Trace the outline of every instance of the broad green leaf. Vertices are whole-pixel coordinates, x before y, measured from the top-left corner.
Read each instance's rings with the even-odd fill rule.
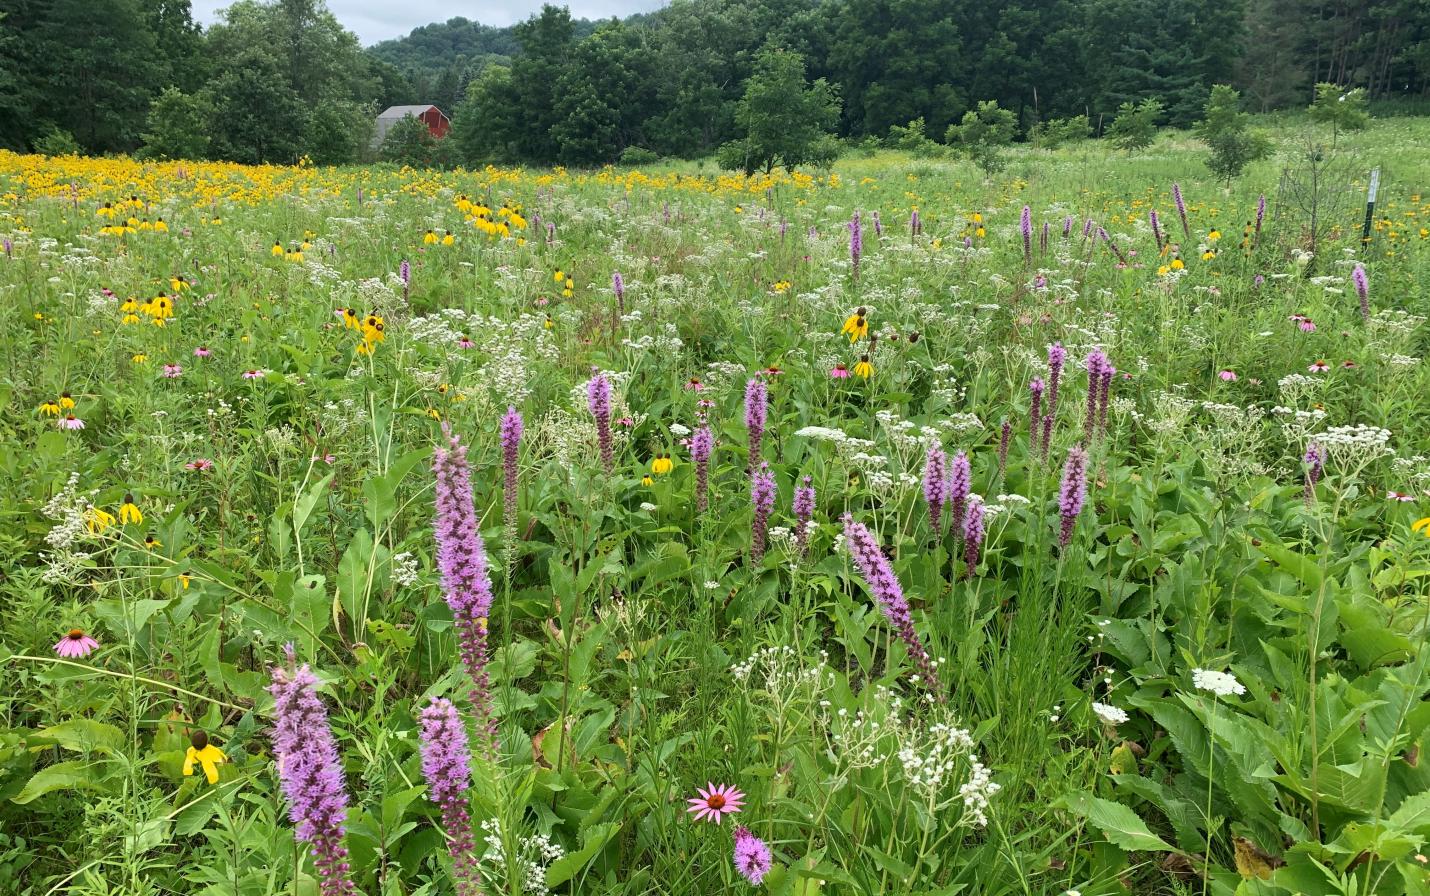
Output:
[[[35,733],[30,741],[39,740],[55,743],[66,749],[74,751],[91,751],[107,754],[119,751],[125,738],[120,729],[113,725],[96,721],[91,719],[79,718],[45,728]]]
[[[1093,796],[1085,792],[1074,792],[1062,798],[1060,802],[1070,810],[1086,818],[1094,826],[1099,829],[1110,842],[1124,850],[1155,851],[1176,851],[1173,847],[1151,831],[1133,810],[1121,804]]]
[[[614,836],[620,828],[620,822],[608,822],[592,826],[586,830],[581,848],[558,859],[547,868],[546,881],[548,887],[556,887],[570,880],[587,865]]]
[[[57,763],[40,770],[33,775],[21,791],[12,801],[18,804],[27,804],[43,795],[60,790],[94,790],[105,789],[101,778],[102,768],[91,762],[78,760]]]

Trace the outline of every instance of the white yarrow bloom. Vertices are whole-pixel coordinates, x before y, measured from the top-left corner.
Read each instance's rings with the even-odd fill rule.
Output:
[[[1098,702],[1092,702],[1092,709],[1096,715],[1108,724],[1116,725],[1129,721],[1129,716],[1127,712],[1115,706]]]
[[[1196,688],[1210,692],[1219,697],[1244,694],[1247,690],[1231,673],[1227,673],[1208,670],[1198,668],[1193,670],[1193,683]]]

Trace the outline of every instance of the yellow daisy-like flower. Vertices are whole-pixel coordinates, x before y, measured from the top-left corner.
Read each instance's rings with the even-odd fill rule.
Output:
[[[191,745],[186,752],[183,770],[185,776],[193,776],[196,763],[201,767],[209,784],[216,784],[218,780],[218,766],[229,760],[224,752],[209,742],[206,733],[202,731],[195,731],[191,736]]]
[[[169,228],[166,222],[162,218],[158,218],[154,224],[153,229],[160,232],[167,232]]]
[[[75,403],[69,392],[67,391],[61,393],[58,403],[61,409],[68,410],[75,408]]]
[[[130,523],[139,524],[143,522],[143,514],[137,506],[133,495],[127,493],[120,508],[119,517],[121,523],[126,525]]]
[[[650,474],[643,475],[641,483],[643,487],[649,487],[654,484],[654,480]]]
[[[859,362],[854,365],[852,372],[859,377],[867,379],[873,374],[874,369],[868,355],[864,355]]]
[[[664,453],[659,453],[651,460],[651,470],[654,474],[661,475],[670,473],[673,468],[673,461],[669,455]]]
[[[114,515],[97,507],[92,507],[87,512],[85,517],[87,529],[91,535],[98,535],[116,523]]]
[[[1170,268],[1175,271],[1183,270],[1185,267],[1183,260],[1176,256],[1170,264]]]
[[[282,257],[285,255],[285,251],[280,241],[275,240],[275,242],[270,250],[270,254],[275,257]]]
[[[553,278],[553,282],[559,283],[563,282],[566,278],[564,272],[558,269],[554,274]]]
[[[423,238],[423,243],[429,245],[438,243],[438,238],[433,230],[428,229]]]
[[[849,335],[851,344],[861,338],[866,338],[868,331],[868,326],[865,307],[860,307],[846,319],[840,332]]]
[[[455,239],[454,235],[450,231],[446,231],[441,240],[441,244],[444,246],[450,246],[454,245]]]
[[[1414,521],[1411,525],[1412,531],[1419,533],[1427,538],[1430,538],[1430,517],[1425,517]]]
[[[39,405],[37,410],[44,415],[54,417],[58,417],[60,413],[60,407],[56,402],[47,400]]]

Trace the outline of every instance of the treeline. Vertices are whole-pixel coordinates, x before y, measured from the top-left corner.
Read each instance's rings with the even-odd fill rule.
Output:
[[[1085,116],[1095,133],[1103,131],[1124,104],[1158,100],[1164,125],[1188,126],[1200,118],[1213,84],[1233,83],[1253,110],[1305,106],[1319,81],[1364,88],[1372,99],[1424,96],[1430,91],[1430,3],[1425,0],[793,0],[678,0],[654,13],[592,24],[552,6],[509,30],[454,18],[364,51],[319,0],[239,0],[208,30],[194,25],[187,0],[0,0],[0,145],[55,151],[70,146],[91,152],[136,151],[158,156],[205,156],[240,160],[345,162],[366,154],[375,111],[393,103],[434,102],[453,116],[454,133],[436,161],[596,164],[634,156],[702,156],[746,135],[736,116],[760,52],[773,46],[799,54],[810,82],[825,81],[840,100],[835,132],[846,139],[880,138],[920,120],[925,133],[939,138],[984,101],[1011,112],[1020,136],[1042,122]]]

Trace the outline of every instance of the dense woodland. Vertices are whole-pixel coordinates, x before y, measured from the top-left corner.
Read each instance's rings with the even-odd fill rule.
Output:
[[[0,0],[0,146],[44,151],[133,152],[159,157],[205,157],[243,161],[340,163],[359,160],[368,152],[374,112],[395,103],[434,102],[454,117],[454,137],[433,160],[452,163],[508,162],[598,164],[616,160],[633,148],[657,155],[703,157],[741,133],[735,112],[761,48],[777,47],[800,54],[809,80],[824,79],[840,100],[837,135],[855,139],[879,137],[919,119],[935,140],[981,100],[1014,112],[1021,134],[1040,121],[1084,114],[1098,132],[1122,103],[1155,98],[1164,105],[1162,125],[1186,126],[1198,119],[1212,85],[1230,82],[1256,111],[1306,105],[1318,81],[1363,88],[1376,101],[1430,96],[1430,4],[1420,0],[1085,0],[679,0],[655,13],[592,24],[553,6],[513,28],[491,28],[458,17],[364,50],[320,0],[238,0],[212,28],[196,26],[187,0]]]

